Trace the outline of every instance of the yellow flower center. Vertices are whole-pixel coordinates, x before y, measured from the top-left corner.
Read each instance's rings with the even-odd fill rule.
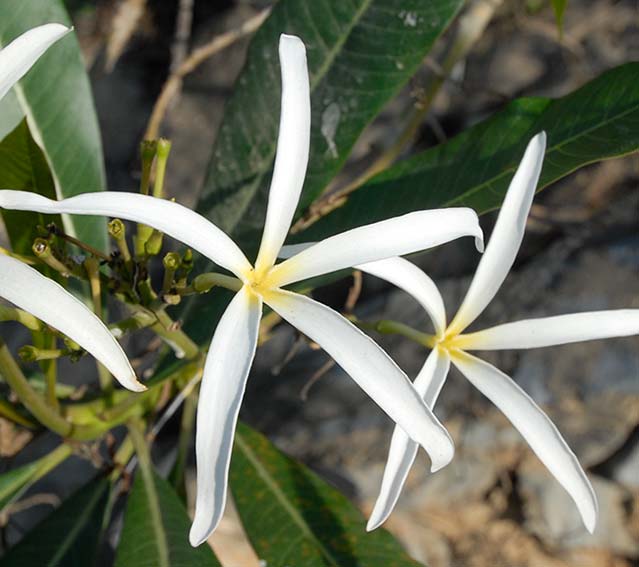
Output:
[[[262,296],[269,291],[278,287],[275,284],[272,272],[272,268],[257,270],[253,268],[246,275],[246,283],[250,288],[253,293]]]

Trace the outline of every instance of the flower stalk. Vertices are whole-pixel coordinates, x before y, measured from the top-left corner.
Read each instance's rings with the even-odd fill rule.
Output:
[[[40,423],[52,431],[64,437],[69,436],[73,428],[72,424],[65,419],[42,398],[31,386],[4,341],[0,338],[0,372],[18,398],[22,403]]]

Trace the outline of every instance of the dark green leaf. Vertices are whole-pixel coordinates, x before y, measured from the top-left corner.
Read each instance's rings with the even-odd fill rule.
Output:
[[[0,509],[2,509],[23,487],[27,485],[34,476],[39,467],[38,461],[36,461],[8,471],[0,475]]]
[[[60,197],[67,197],[84,192],[103,190],[106,184],[105,179],[101,140],[89,82],[83,63],[75,34],[69,34],[49,49],[14,89],[23,114],[28,117],[30,130],[44,151]],[[55,22],[70,25],[69,18],[61,0],[1,0],[0,5],[0,47],[8,43],[26,30],[41,24]],[[88,243],[105,249],[107,242],[105,218],[75,216],[65,220],[66,229]]]
[[[0,143],[0,187],[33,192],[51,198],[56,198],[55,187],[46,160],[41,150],[32,137],[25,119],[5,138]],[[24,211],[15,211],[0,209],[6,227],[13,251],[22,254],[31,255],[31,246],[37,234],[36,225],[44,226],[47,222],[56,222],[57,226],[62,226],[61,218],[57,216],[48,216],[46,221],[43,215]]]
[[[8,471],[0,475],[0,510],[17,498],[35,481],[41,478],[63,461],[71,454],[71,447],[65,444],[61,444],[51,452],[43,457],[27,464]]]
[[[280,0],[252,40],[245,67],[225,108],[224,119],[218,134],[198,210],[235,238],[250,258],[258,246],[264,220],[278,132],[281,87],[278,47],[280,33],[297,34],[306,44],[311,86],[312,131],[309,166],[299,210],[310,204],[339,171],[361,133],[415,72],[439,35],[443,32],[463,4],[463,0],[352,0],[345,2],[294,0]],[[186,307],[187,330],[202,341],[208,340],[225,304],[206,297],[192,299]],[[197,266],[201,272],[211,267],[204,260]]]
[[[0,562],[0,567],[62,567],[75,566],[90,567],[95,564],[97,546],[101,532],[109,493],[109,481],[104,478],[98,478],[81,489],[68,499],[56,510],[30,532],[13,548],[7,554]]]
[[[266,561],[267,565],[275,567],[293,566],[316,567],[415,567],[419,564],[410,559],[395,540],[383,528],[367,534],[363,516],[345,497],[305,467],[286,456],[277,449],[263,436],[243,424],[239,424],[231,467],[231,487],[245,530],[259,557]]]
[[[115,567],[216,567],[220,566],[211,549],[206,545],[195,548],[190,546],[188,538],[190,521],[181,501],[170,485],[155,473],[153,484],[144,483],[143,474],[137,473],[127,506],[121,540],[117,552]],[[160,507],[160,517],[153,511]]]
[[[591,163],[632,153],[639,150],[639,63],[629,63],[607,72],[571,94],[556,100],[533,98],[516,100],[490,119],[466,131],[444,144],[437,146],[400,163],[381,174],[350,196],[346,204],[328,215],[295,237],[295,241],[313,241],[358,226],[418,210],[452,206],[471,206],[480,214],[499,207],[526,146],[532,136],[543,129],[548,133],[548,143],[539,190],[579,168]]]

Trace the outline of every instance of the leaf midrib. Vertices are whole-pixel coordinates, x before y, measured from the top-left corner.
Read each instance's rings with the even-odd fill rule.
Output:
[[[169,550],[167,544],[167,535],[164,527],[158,495],[156,486],[151,469],[146,466],[140,466],[140,472],[142,473],[144,490],[147,498],[151,524],[155,537],[158,556],[158,567],[170,567],[169,554]]]
[[[62,545],[47,564],[50,567],[56,567],[61,563],[59,563],[67,552],[77,536],[86,525],[87,520],[94,512],[96,503],[102,497],[102,493],[107,488],[103,485],[100,490],[96,490],[94,497],[89,501],[88,505],[84,507],[74,526],[63,540]]]
[[[325,558],[333,567],[339,567],[339,564],[330,552],[317,537],[299,512],[288,500],[286,496],[259,460],[250,446],[244,440],[239,430],[236,434],[236,443],[253,466],[259,475],[283,507],[306,537],[312,541]]]
[[[635,106],[630,108],[623,112],[603,121],[564,140],[547,149],[545,156],[551,154],[581,137],[586,136],[593,131],[606,126],[630,114],[639,110],[639,103]],[[510,174],[518,168],[518,164],[508,168],[499,174],[466,191],[466,192],[443,204],[443,206],[450,206],[464,200],[498,180]],[[576,169],[588,164],[602,160],[595,157],[590,161],[579,165],[571,170],[563,174],[567,175]]]

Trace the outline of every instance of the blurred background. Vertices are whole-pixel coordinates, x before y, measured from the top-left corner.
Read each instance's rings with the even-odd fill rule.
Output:
[[[426,458],[420,455],[396,511],[387,525],[415,558],[433,567],[541,566],[546,567],[639,567],[639,340],[635,337],[529,351],[492,353],[486,358],[512,377],[550,414],[589,473],[600,501],[601,517],[593,537],[584,530],[573,503],[502,415],[453,370],[435,411],[456,440],[457,456],[450,466],[432,476]],[[234,40],[178,83],[158,131],[174,143],[167,176],[167,194],[188,205],[195,203],[228,95],[241,68],[250,36],[233,37],[272,3],[264,1],[216,0],[68,0],[93,85],[105,150],[109,188],[135,190],[139,180],[138,144],[146,132],[153,108],[171,71],[179,68],[194,48],[229,33]],[[585,168],[550,187],[536,198],[523,245],[515,266],[496,299],[482,316],[478,327],[531,317],[598,309],[639,308],[639,157],[631,156]],[[469,3],[487,13],[487,28],[469,56],[458,64],[440,91],[409,153],[444,141],[520,96],[560,97],[616,65],[639,58],[639,8],[636,0],[569,0],[561,39],[549,3],[544,1],[482,0]],[[376,499],[393,424],[337,366],[285,324],[279,326],[258,353],[242,412],[244,419],[343,491],[367,513]],[[430,326],[418,305],[404,294],[368,277],[355,276],[315,291],[315,296],[336,308],[350,310],[366,321],[391,318],[428,331]],[[365,132],[342,176],[345,183],[363,170],[397,136],[398,117],[419,101],[425,85],[438,73],[437,49],[402,93]],[[466,290],[479,258],[469,238],[415,259],[440,286],[450,314],[454,312]],[[211,542],[227,567],[258,567],[258,561],[246,543],[231,509]],[[376,337],[411,378],[417,374],[428,352],[402,338]],[[50,479],[45,491],[55,493],[71,478],[83,475],[76,458]],[[23,444],[1,419],[3,455],[10,459]],[[156,446],[158,458],[169,460],[176,440],[169,427]],[[481,220],[488,236],[495,216],[487,214]],[[143,339],[129,345],[132,358],[145,345]]]

